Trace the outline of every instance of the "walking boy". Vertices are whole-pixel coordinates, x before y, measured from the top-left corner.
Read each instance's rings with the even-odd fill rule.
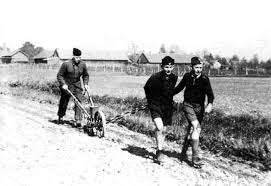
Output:
[[[144,87],[149,109],[156,128],[155,135],[157,147],[156,156],[156,160],[158,164],[162,163],[163,159],[163,154],[162,150],[164,139],[163,131],[165,130],[165,126],[172,125],[173,105],[173,98],[174,88],[176,84],[178,77],[171,72],[174,68],[174,60],[169,56],[165,56],[162,60],[161,68],[162,66],[162,71],[154,74],[148,79]]]
[[[195,167],[197,167],[201,164],[199,156],[199,138],[201,130],[201,125],[205,111],[207,113],[211,112],[213,103],[214,97],[211,85],[208,77],[202,73],[203,64],[198,57],[191,57],[191,71],[183,76],[183,78],[174,90],[174,95],[177,94],[185,88],[184,95],[183,110],[186,118],[189,124],[186,135],[184,141],[181,154],[181,159],[184,160],[188,158],[186,153],[191,142],[192,142],[192,162]],[[206,94],[208,99],[206,108],[204,107]]]
[[[71,96],[66,90],[68,89],[74,94],[77,99],[81,102],[83,98],[83,94],[82,91],[86,89],[87,90],[89,89],[88,85],[89,79],[89,73],[88,75],[86,64],[82,61],[81,60],[81,52],[78,48],[73,48],[73,58],[67,62],[63,62],[61,67],[57,75],[57,79],[60,85],[61,95],[59,106],[58,114],[59,118],[58,123],[61,124],[63,123],[63,116],[65,116],[66,111],[69,100]],[[75,122],[75,126],[80,127],[81,127],[82,118],[82,114],[80,109],[79,109],[77,105],[75,105],[75,116],[74,114]],[[82,76],[84,87],[81,86],[80,76],[81,77]]]

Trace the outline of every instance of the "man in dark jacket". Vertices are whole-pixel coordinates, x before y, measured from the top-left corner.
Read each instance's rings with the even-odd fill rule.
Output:
[[[170,125],[172,124],[173,106],[173,93],[177,80],[177,76],[172,73],[172,71],[174,68],[174,59],[166,55],[162,60],[161,68],[162,66],[162,71],[154,74],[148,79],[144,87],[149,109],[156,128],[155,134],[157,146],[156,157],[156,161],[160,164],[163,160],[163,154],[162,149],[164,138],[163,134],[163,130],[165,130],[164,126]]]
[[[191,66],[192,70],[184,75],[183,78],[177,86],[174,91],[174,95],[182,91],[185,87],[184,95],[183,110],[187,120],[189,124],[187,131],[187,133],[185,137],[181,155],[181,160],[187,159],[187,154],[186,154],[188,147],[191,142],[190,139],[192,140],[192,159],[193,165],[198,166],[201,164],[199,157],[199,138],[201,130],[201,125],[205,111],[207,113],[211,112],[214,96],[210,82],[208,77],[202,73],[203,64],[198,57],[191,57]],[[205,106],[205,100],[206,94],[208,99],[206,109]]]
[[[73,55],[72,59],[66,62],[63,62],[59,71],[57,75],[57,79],[60,85],[61,95],[59,106],[58,114],[59,118],[58,123],[61,124],[63,123],[63,116],[65,116],[66,111],[69,100],[71,96],[66,90],[70,90],[81,103],[83,96],[82,90],[83,92],[86,88],[87,92],[89,89],[88,85],[89,79],[89,73],[88,75],[86,64],[82,61],[81,60],[81,52],[78,48],[73,48]],[[75,105],[75,113],[74,117],[75,121],[75,125],[79,127],[81,126],[82,119],[82,115],[81,110],[77,107],[79,106]],[[80,77],[82,77],[84,86],[83,88],[80,80]]]

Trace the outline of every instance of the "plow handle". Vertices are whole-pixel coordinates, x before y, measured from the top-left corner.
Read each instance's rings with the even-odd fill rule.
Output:
[[[93,101],[90,95],[88,90],[86,90],[89,102],[90,102],[91,106],[95,106],[94,105]]]
[[[89,114],[83,106],[79,101],[72,93],[69,89],[65,90],[71,95],[74,100],[76,105],[80,108],[80,110],[86,114],[89,119],[90,117],[90,115]]]

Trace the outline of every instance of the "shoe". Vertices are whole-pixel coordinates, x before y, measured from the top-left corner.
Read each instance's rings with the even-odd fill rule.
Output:
[[[75,127],[79,128],[83,125],[81,125],[81,121],[75,121],[74,124]]]
[[[77,123],[76,125],[78,128],[82,127],[81,123]]]
[[[202,166],[203,165],[204,165],[200,158],[198,157],[193,157],[192,160],[192,164],[194,168],[201,168]]]
[[[165,156],[162,151],[163,150],[157,150],[156,153],[155,162],[159,164],[159,165],[163,163],[164,163],[165,157]]]
[[[64,124],[64,122],[63,117],[59,117],[58,120],[58,124]]]

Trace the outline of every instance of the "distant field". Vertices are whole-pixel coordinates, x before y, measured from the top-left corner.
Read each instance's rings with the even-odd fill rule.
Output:
[[[259,114],[269,118],[271,115],[271,78],[237,78],[213,77],[210,78],[215,96],[215,101],[214,108],[221,110],[227,114],[239,115],[240,114],[250,114],[252,115]],[[112,74],[98,74],[90,76],[90,84],[92,94],[101,96],[106,95],[123,98],[130,96],[133,96],[143,98],[144,94],[143,88],[144,84],[148,78],[148,76],[138,76],[118,75],[110,73]],[[7,68],[3,69],[0,69],[1,83],[19,80],[32,81],[51,81],[56,79],[57,70],[49,69],[30,69]],[[182,101],[183,96],[182,92],[175,97],[175,101]]]
[[[214,78],[210,78],[212,85],[215,97],[215,102],[214,106],[216,109],[223,110],[227,114],[260,114],[266,116],[266,117],[271,116],[271,78],[225,78],[217,77],[219,78],[212,77]],[[90,85],[93,91],[93,94],[102,95],[106,94],[119,97],[136,96],[140,97],[144,97],[143,85],[149,77],[143,76],[136,77],[134,76],[96,76],[91,78]],[[183,101],[183,92],[182,92],[173,98],[177,101]],[[181,78],[179,76],[179,81]]]

